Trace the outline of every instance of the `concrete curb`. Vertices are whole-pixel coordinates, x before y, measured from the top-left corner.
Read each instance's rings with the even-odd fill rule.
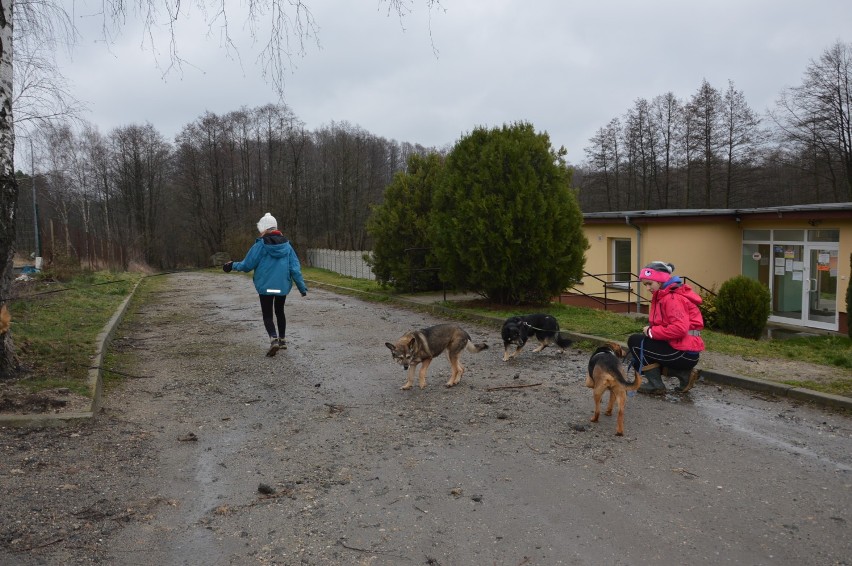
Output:
[[[90,413],[94,414],[98,412],[101,406],[103,390],[103,372],[102,368],[107,346],[111,340],[117,327],[125,315],[128,306],[138,287],[144,279],[144,277],[139,279],[129,294],[117,309],[113,316],[98,336],[96,340],[96,353],[93,359],[93,364],[89,369],[89,384],[93,400]]]
[[[844,397],[779,383],[733,374],[729,374],[703,368],[699,373],[702,381],[731,386],[739,388],[812,403],[830,408],[852,410],[852,398]],[[500,318],[461,312],[454,308],[403,297],[394,297],[312,281],[309,282],[314,286],[349,295],[354,294],[376,299],[380,301],[415,307],[419,309],[455,318],[475,321],[500,328],[504,320]],[[585,341],[598,345],[613,341],[601,337],[566,331],[561,332],[576,342]],[[626,348],[626,343],[620,342],[622,346]]]
[[[102,366],[107,347],[117,327],[123,318],[129,304],[138,287],[144,279],[144,276],[134,286],[132,290],[116,310],[112,317],[101,331],[96,339],[96,350],[89,369],[87,380],[92,401],[88,411],[62,414],[42,414],[0,415],[0,426],[10,426],[21,427],[25,426],[36,427],[64,426],[93,418],[101,406],[103,390],[103,375]]]
[[[811,390],[804,388],[733,374],[721,373],[714,370],[700,370],[701,379],[722,385],[728,385],[759,392],[771,394],[780,397],[785,397],[801,401],[811,402],[824,406],[852,410],[852,398],[845,397]]]

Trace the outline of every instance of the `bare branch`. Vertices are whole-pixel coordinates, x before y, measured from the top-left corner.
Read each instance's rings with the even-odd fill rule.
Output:
[[[61,45],[71,50],[78,37],[68,14],[57,4],[51,0],[36,1],[26,0],[16,3],[14,15],[15,20],[13,48],[15,69],[12,102],[14,110],[15,127],[19,134],[30,130],[33,122],[47,123],[62,119],[77,120],[85,107],[72,95],[67,79],[59,70],[55,57],[56,52]]]

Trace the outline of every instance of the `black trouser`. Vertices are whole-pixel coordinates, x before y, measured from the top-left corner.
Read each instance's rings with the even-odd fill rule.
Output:
[[[286,295],[259,295],[264,326],[270,338],[279,337],[284,339],[286,331],[286,319],[284,311],[284,307],[286,299]],[[276,334],[276,329],[275,322],[273,318],[273,311],[277,325],[278,331]]]
[[[699,362],[699,353],[674,349],[667,341],[651,339],[642,334],[633,334],[628,339],[628,347],[634,358],[633,365],[637,371],[650,364],[658,363],[663,367],[674,369],[691,369]]]

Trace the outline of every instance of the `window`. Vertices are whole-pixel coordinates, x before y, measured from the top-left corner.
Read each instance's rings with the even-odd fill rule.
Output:
[[[749,229],[743,231],[743,240],[748,241],[770,241],[770,230],[753,230],[755,229],[747,230]]]
[[[834,229],[808,230],[808,241],[813,242],[839,242],[839,230]]]
[[[783,230],[773,230],[773,239],[776,241],[788,241],[793,242],[804,241],[804,236],[805,234],[803,230]]]
[[[612,239],[612,270],[613,274],[611,278],[612,284],[627,287],[632,277],[631,268],[631,239]]]

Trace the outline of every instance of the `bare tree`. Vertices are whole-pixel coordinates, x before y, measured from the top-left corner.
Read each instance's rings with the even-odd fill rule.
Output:
[[[114,225],[116,219],[113,210],[115,199],[115,192],[110,173],[110,157],[106,139],[92,124],[84,124],[79,143],[82,162],[92,193],[92,199],[98,202],[97,212],[99,221],[92,220],[89,227],[97,236],[101,244],[102,250],[99,257],[108,265],[113,266],[117,264],[126,267],[125,256],[117,259],[114,255],[115,248]]]
[[[631,177],[628,182],[635,192],[635,200],[641,208],[650,208],[655,168],[651,138],[653,137],[649,129],[649,120],[648,103],[646,99],[637,99],[632,108],[626,113],[624,132],[630,168]]]
[[[750,174],[754,167],[761,144],[765,137],[759,127],[760,120],[749,106],[742,91],[735,89],[733,82],[729,81],[728,88],[723,95],[721,107],[721,117],[724,169],[724,207],[729,208],[742,202],[742,197],[736,197],[734,190],[744,190]]]
[[[305,130],[304,123],[293,116],[287,121],[287,134],[286,138],[287,154],[287,162],[290,170],[288,192],[288,197],[285,217],[286,227],[292,238],[300,238],[304,236],[304,221],[302,212],[308,199],[305,194],[306,188],[306,156],[311,140],[309,133]]]
[[[43,4],[16,2],[16,9],[38,5],[43,6],[48,13],[31,16],[37,20],[36,29],[29,28],[30,22],[21,22],[22,26],[16,26],[14,34],[14,80],[12,105],[14,109],[15,127],[18,133],[32,132],[34,126],[47,124],[70,119],[78,119],[85,108],[71,93],[68,82],[58,67],[55,57],[60,41],[55,35],[57,29],[45,27],[52,21],[49,17],[51,4]],[[57,21],[63,24],[60,31],[68,38],[74,36],[69,23],[62,17],[65,13],[53,11]],[[22,32],[19,28],[23,28],[27,32]]]
[[[589,139],[589,145],[583,149],[586,156],[586,168],[582,169],[583,181],[583,188],[578,195],[582,209],[586,211],[596,211],[602,206],[607,210],[613,210],[613,199],[610,185],[611,155],[607,144],[606,129],[602,127],[596,131],[594,136]]]
[[[70,166],[70,173],[73,185],[72,202],[79,216],[79,222],[82,226],[83,238],[80,258],[90,269],[94,269],[96,264],[94,255],[93,242],[94,218],[95,210],[98,204],[97,175],[97,163],[91,160],[92,154],[89,146],[93,141],[90,127],[83,135],[75,135],[69,156]]]
[[[262,209],[269,211],[273,203],[288,203],[292,196],[292,171],[288,154],[285,144],[291,130],[298,122],[292,110],[284,104],[267,104],[254,111],[256,133],[261,170],[264,174],[264,183],[260,184],[261,194],[260,203]],[[286,215],[285,225],[291,225],[292,218],[289,217],[289,211],[284,211]]]
[[[62,236],[62,245],[58,248],[53,241],[54,260],[61,258],[66,261],[77,256],[76,252],[73,248],[70,233],[70,217],[73,206],[75,189],[73,175],[74,135],[69,125],[62,125],[57,127],[49,127],[40,129],[46,171],[45,178],[46,182],[45,193],[54,210],[58,215],[61,222]]]
[[[4,263],[0,283],[0,301],[4,304],[9,300],[12,277],[15,235],[15,219],[18,189],[14,171],[14,137],[12,108],[13,92],[12,44],[13,36],[13,21],[12,0],[0,0],[0,261]],[[6,377],[16,370],[18,363],[8,331],[2,337],[2,352],[0,352],[0,377]]]
[[[780,129],[783,139],[797,147],[804,162],[810,160],[813,173],[830,179],[832,185],[834,201],[852,200],[852,43],[837,42],[825,51],[818,60],[812,60],[807,68],[801,85],[785,90],[776,104],[776,110],[770,114]]]
[[[151,265],[159,265],[157,244],[161,237],[158,231],[163,203],[162,198],[168,173],[170,154],[170,148],[161,135],[149,123],[143,126],[133,125],[115,129],[110,135],[112,150],[112,175],[117,191],[121,198],[133,232],[132,239],[138,242],[143,255],[141,259]]]
[[[641,178],[639,171],[641,164],[640,156],[641,132],[638,126],[639,121],[632,108],[626,113],[621,133],[624,160],[623,173],[626,195],[626,205],[628,209],[638,209],[643,207],[645,193],[638,184]]]
[[[244,234],[250,218],[243,211],[248,208],[256,210],[263,197],[263,188],[253,185],[246,200],[234,197],[241,190],[235,180],[251,174],[240,170],[242,160],[234,158],[238,152],[235,148],[241,143],[251,147],[249,160],[257,165],[246,165],[259,173],[266,167],[256,156],[261,154],[260,144],[255,136],[239,142],[239,128],[233,128],[232,115],[222,116],[207,112],[192,124],[185,126],[177,138],[178,144],[176,155],[174,184],[192,225],[210,253],[227,249],[228,234],[232,230]]]
[[[669,207],[670,203],[677,202],[674,197],[675,183],[674,174],[677,166],[676,141],[683,126],[683,105],[672,92],[653,98],[651,105],[651,119],[656,125],[659,146],[657,151],[658,167],[659,171],[657,179],[660,184],[660,191],[662,195],[661,206],[665,208]]]
[[[690,101],[687,111],[691,113],[695,127],[691,132],[693,137],[691,145],[701,149],[697,156],[703,169],[703,175],[704,207],[714,206],[712,198],[721,143],[720,130],[721,95],[705,79]]]

